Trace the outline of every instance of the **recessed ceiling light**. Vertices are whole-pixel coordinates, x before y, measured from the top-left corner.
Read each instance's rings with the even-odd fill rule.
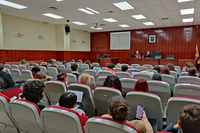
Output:
[[[77,21],[75,22],[71,22],[78,25],[88,25],[86,23],[82,23],[82,22]]]
[[[154,25],[154,23],[150,22],[143,22],[143,24],[148,26],[149,25]]]
[[[126,27],[130,27],[130,26],[126,24],[122,24],[118,26],[125,28]]]
[[[100,13],[88,7],[85,8],[97,14],[98,14]]]
[[[110,22],[119,22],[117,20],[110,18],[106,18],[102,20],[104,20]]]
[[[180,10],[181,14],[181,15],[194,14],[194,8],[189,8],[191,9],[184,9]]]
[[[125,1],[124,2],[114,3],[113,4],[122,10],[127,10],[134,9],[130,4]]]
[[[132,17],[134,17],[136,19],[146,19],[146,17],[141,14],[139,15],[132,15]]]
[[[179,3],[183,2],[187,2],[192,1],[194,0],[178,0]]]
[[[77,9],[79,10],[86,13],[91,15],[95,14],[99,14],[100,13],[90,8],[86,7],[87,8],[81,8]]]
[[[193,22],[194,19],[192,18],[185,18],[187,19],[182,19],[183,23],[192,22]]]
[[[50,17],[57,19],[61,19],[65,17],[60,16],[50,13],[45,13],[47,14],[42,14],[42,15]]]
[[[97,27],[99,28],[91,27],[93,29],[100,30],[104,28]]]
[[[0,4],[14,8],[19,9],[24,9],[29,7],[21,5],[15,3],[3,0],[0,0]]]
[[[65,1],[63,0],[55,0],[58,2]]]

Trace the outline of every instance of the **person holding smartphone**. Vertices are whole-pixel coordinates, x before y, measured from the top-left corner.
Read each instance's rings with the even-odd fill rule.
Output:
[[[115,120],[125,122],[135,127],[138,131],[138,133],[153,133],[153,130],[150,123],[149,122],[146,116],[145,110],[144,112],[142,109],[142,116],[140,111],[140,114],[138,111],[139,116],[141,116],[142,117],[137,117],[141,120],[136,120],[128,121],[128,117],[130,110],[130,108],[127,101],[121,96],[117,95],[115,96],[114,96],[108,101],[109,105],[109,114],[105,114],[101,116],[103,117],[112,118]]]

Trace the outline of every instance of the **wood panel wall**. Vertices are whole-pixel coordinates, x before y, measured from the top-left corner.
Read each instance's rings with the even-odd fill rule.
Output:
[[[111,57],[118,57],[121,59],[121,63],[126,63],[127,61],[127,57],[130,57],[130,54],[133,54],[136,50],[140,51],[143,55],[148,51],[154,52],[158,51],[162,51],[162,55],[164,59],[168,55],[174,55],[176,60],[177,59],[194,59],[195,55],[196,38],[197,39],[198,39],[200,44],[200,27],[192,26],[184,26],[180,27],[173,27],[161,28],[151,29],[135,30],[131,30],[131,49],[129,50],[110,50],[110,32],[106,32],[94,33],[91,34],[91,54],[94,55],[90,57],[91,61],[96,61],[96,55],[99,54],[102,56],[104,54],[110,54]],[[152,44],[148,44],[148,35],[151,35],[149,34],[153,34],[157,35],[157,39],[156,43]]]

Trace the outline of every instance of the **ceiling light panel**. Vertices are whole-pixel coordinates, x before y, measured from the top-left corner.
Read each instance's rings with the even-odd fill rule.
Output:
[[[57,19],[61,19],[65,17],[60,16],[50,13],[45,13],[47,14],[42,14],[42,15],[53,18]]]
[[[0,4],[3,5],[7,6],[18,9],[24,9],[29,7],[25,6],[11,2],[3,0],[0,0]]]
[[[85,8],[79,8],[78,10],[82,11],[83,12],[91,15],[95,14],[99,14],[100,13],[88,7]]]
[[[132,15],[132,17],[134,17],[136,19],[146,19],[146,17],[141,14],[139,15]]]
[[[124,2],[114,3],[113,2],[114,5],[122,10],[129,10],[134,9],[130,4],[125,1]]]
[[[181,15],[194,14],[194,8],[189,8],[191,9],[184,9],[180,10],[181,14]]]
[[[88,24],[81,22],[77,21],[75,22],[71,22],[78,25],[86,25]]]
[[[100,13],[88,7],[86,7],[86,9],[91,11],[97,14],[98,14]]]
[[[182,19],[183,23],[192,22],[193,22],[194,19],[192,18],[185,18],[187,19]]]
[[[63,0],[55,0],[58,2],[65,1]]]
[[[130,27],[130,26],[126,24],[122,24],[118,26],[125,28],[128,27]]]
[[[154,25],[154,23],[150,22],[143,22],[143,24],[147,26],[152,25]]]
[[[110,22],[119,22],[117,20],[110,18],[106,18],[102,20],[104,20]]]
[[[187,2],[192,1],[194,0],[178,0],[178,3]]]
[[[92,27],[91,27],[92,29],[99,30],[104,29],[99,27],[98,28]]]

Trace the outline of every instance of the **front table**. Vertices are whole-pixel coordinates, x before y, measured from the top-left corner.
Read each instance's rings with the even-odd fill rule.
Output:
[[[134,64],[140,64],[141,66],[145,64],[149,64],[155,66],[155,65],[159,65],[159,59],[145,58],[127,58],[127,62],[129,65]]]

